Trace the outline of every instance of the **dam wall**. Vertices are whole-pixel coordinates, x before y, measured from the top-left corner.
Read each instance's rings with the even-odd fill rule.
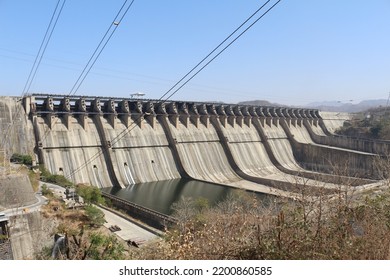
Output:
[[[77,118],[73,116],[68,116],[67,120],[57,116],[50,116],[50,123],[45,116],[39,114],[33,117],[33,121],[36,133],[39,162],[45,164],[45,167],[53,174],[58,174],[63,175],[71,181],[75,183],[89,183],[99,187],[112,185],[114,184],[106,170],[108,170],[106,159],[103,152],[104,146],[100,138],[95,120],[91,117],[80,115],[79,118],[82,118],[82,122]]]
[[[311,137],[312,140],[313,138],[312,134],[316,135],[317,136],[323,136],[323,137],[327,136],[327,135],[322,128],[319,121],[316,123],[311,123],[306,120],[304,120],[303,123],[304,126],[306,126],[307,130]]]
[[[257,117],[246,114],[245,108],[236,107],[233,111],[230,105],[225,105],[225,111],[228,121],[223,121],[225,118],[220,118],[216,125],[220,130],[226,146],[225,153],[231,154],[233,163],[230,164],[237,167],[236,172],[243,178],[249,181],[256,182],[272,186],[273,188],[289,189],[312,186],[312,187],[325,186],[330,187],[329,182],[325,181],[326,183],[310,179],[315,175],[305,177],[304,174],[299,174],[292,172],[284,172],[287,171],[274,165],[264,145],[264,141],[258,132],[258,130],[252,122]],[[267,122],[272,124],[272,128],[267,131],[267,139],[286,138],[286,136],[279,128],[277,123]],[[232,110],[237,116],[244,115],[244,121],[239,117],[233,117]],[[287,149],[281,153],[290,153]],[[263,125],[268,125],[264,120]]]
[[[175,140],[180,159],[184,168],[189,176],[194,179],[224,184],[238,181],[242,179],[234,172],[229,163],[216,131],[214,127],[209,124],[208,126],[199,122],[196,126],[193,122],[188,121],[187,125],[180,122],[176,126],[169,122],[169,128]]]
[[[378,167],[376,163],[378,156],[374,154],[356,152],[352,152],[349,150],[332,148],[316,145],[309,145],[296,142],[294,144],[294,154],[297,160],[301,163],[304,168],[318,172],[322,172],[344,176],[361,178],[380,179]]]
[[[137,183],[151,182],[182,178],[188,178],[250,190],[271,193],[278,188],[288,191],[290,184],[298,185],[301,177],[305,185],[333,184],[332,174],[319,174],[312,171],[330,172],[326,160],[319,161],[319,167],[315,168],[316,160],[310,146],[316,146],[312,134],[327,139],[329,132],[321,126],[322,120],[317,110],[234,105],[210,103],[127,99],[99,97],[44,95],[35,94],[23,100],[25,114],[28,118],[34,146],[39,162],[44,164],[51,173],[63,175],[75,183],[87,183],[100,187],[118,186],[125,188]],[[362,168],[360,160],[371,155],[360,155],[359,161],[351,161],[350,168]],[[327,157],[328,151],[323,151],[323,156]]]
[[[299,125],[289,125],[288,127],[288,131],[290,131],[293,138],[297,141],[301,143],[310,144],[314,143],[310,134],[308,131],[308,130],[304,124],[303,123]],[[285,129],[286,133],[288,132]]]
[[[319,144],[338,147],[348,149],[360,151],[370,153],[374,153],[382,155],[388,155],[390,151],[390,141],[380,140],[365,139],[359,138],[340,135],[334,135],[331,137],[322,136],[314,133],[312,136],[313,141]]]
[[[135,102],[124,107],[120,113],[116,112],[113,101],[109,99],[103,101],[98,98],[88,100],[81,98],[72,103],[70,99],[56,101],[52,100],[44,100],[36,112],[32,113],[37,135],[40,159],[51,172],[62,174],[74,182],[88,183],[100,187],[118,186],[125,187],[136,183],[181,178],[177,169],[164,132],[159,122],[155,119],[149,122],[149,117],[142,115],[142,104]],[[54,115],[55,108],[61,112]],[[47,108],[48,104],[52,104],[52,108]],[[67,104],[67,108],[62,108],[63,104]]]
[[[289,140],[283,128],[280,124],[280,120],[278,118],[276,122],[273,123],[269,122],[269,124],[265,123],[261,126],[262,131],[263,130],[271,149],[271,151],[275,156],[276,160],[286,169],[297,171],[303,171],[303,169],[294,157],[293,153],[293,149]]]
[[[145,109],[149,115],[142,115],[142,104],[139,102],[134,102],[131,107],[126,107],[126,113],[112,116],[112,118],[102,118],[104,133],[105,137],[109,143],[112,160],[114,167],[115,173],[122,186],[128,186],[137,183],[159,181],[180,178],[180,174],[172,154],[165,132],[154,111],[152,104],[145,104]]]
[[[290,141],[294,157],[301,165],[304,169],[319,172],[323,172],[337,175],[336,177],[342,176],[347,176],[346,181],[350,185],[352,181],[347,178],[349,177],[372,178],[378,178],[377,173],[374,168],[377,155],[354,150],[338,148],[315,143],[312,137],[315,134],[313,128],[317,123],[306,119],[299,125],[295,126],[290,124],[285,120],[280,120],[280,123]],[[334,136],[326,136],[330,138]]]
[[[382,140],[377,140],[354,137],[335,134],[336,127],[342,127],[344,121],[349,119],[347,113],[339,113],[323,112],[319,114],[326,118],[319,121],[319,125],[314,126],[310,124],[307,119],[303,122],[311,138],[313,143],[347,149],[370,153],[378,154],[384,156],[388,155],[390,151],[390,141]],[[321,127],[326,127],[325,132]],[[320,125],[323,123],[323,126]]]
[[[318,111],[318,114],[320,118],[320,122],[319,123],[322,128],[327,135],[331,135],[335,133],[335,131],[344,125],[344,122],[350,120],[351,116],[349,113],[335,112]]]
[[[17,97],[0,97],[0,124],[1,136],[0,140],[1,145],[1,149],[4,149],[9,157],[14,153],[29,154],[33,154],[34,146],[34,136],[32,123],[28,121],[28,115],[25,114],[25,110],[22,103],[22,99]]]

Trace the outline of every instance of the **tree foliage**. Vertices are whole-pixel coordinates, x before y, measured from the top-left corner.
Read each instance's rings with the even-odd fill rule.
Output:
[[[97,227],[103,225],[105,222],[104,214],[101,210],[96,207],[92,205],[86,205],[85,208],[85,214],[91,226]]]
[[[104,204],[105,202],[100,189],[96,187],[88,185],[80,184],[76,186],[76,190],[77,194],[83,198],[85,203],[90,204]]]

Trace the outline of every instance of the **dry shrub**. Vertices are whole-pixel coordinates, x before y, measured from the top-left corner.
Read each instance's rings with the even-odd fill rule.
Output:
[[[360,204],[351,204],[352,199],[346,199],[346,194],[342,193],[334,197],[320,197],[310,203],[304,202],[279,201],[275,203],[262,204],[250,197],[231,198],[214,208],[204,209],[200,212],[194,211],[194,215],[186,221],[179,221],[179,225],[174,229],[167,231],[165,240],[141,250],[133,252],[132,258],[149,259],[295,259],[390,259],[390,193],[386,192],[374,197],[368,197]],[[189,209],[182,209],[185,213],[189,213]],[[198,220],[200,214],[202,222]]]
[[[41,211],[43,216],[47,220],[55,221],[58,225],[51,234],[53,235],[58,234],[65,237],[64,244],[62,248],[57,252],[56,259],[67,260],[103,259],[127,259],[126,243],[118,238],[105,227],[89,227],[90,221],[83,209],[67,209],[62,202],[57,199],[52,198],[47,205],[43,206]],[[53,245],[42,249],[37,255],[37,259],[52,259]]]

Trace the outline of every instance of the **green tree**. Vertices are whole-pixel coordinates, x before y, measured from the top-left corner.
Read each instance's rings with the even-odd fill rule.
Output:
[[[88,219],[91,226],[100,226],[104,224],[106,222],[104,218],[104,214],[101,210],[96,207],[92,205],[88,205],[86,206],[85,207],[85,213]]]
[[[105,204],[105,201],[99,188],[93,186],[85,185],[80,184],[80,185],[77,186],[76,189],[77,194],[83,198],[85,203],[90,204]]]
[[[123,245],[119,243],[117,239],[113,236],[106,236],[100,233],[93,232],[95,233],[91,233],[89,240],[89,246],[85,251],[82,259],[106,260],[118,260],[124,258],[124,249]]]

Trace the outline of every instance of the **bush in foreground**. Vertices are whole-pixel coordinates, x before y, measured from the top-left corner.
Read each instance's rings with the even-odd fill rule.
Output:
[[[238,200],[229,199],[212,209],[202,210],[202,224],[198,220],[199,212],[194,211],[194,215],[187,221],[179,221],[178,227],[167,232],[165,241],[153,246],[134,253],[134,258],[151,259],[306,259],[390,259],[390,193],[379,195],[373,198],[367,198],[361,205],[351,205],[349,201],[345,199],[345,194],[341,193],[338,197],[329,198],[321,197],[311,202],[287,202],[279,205],[265,206],[250,198]],[[178,210],[189,213],[188,209]]]

